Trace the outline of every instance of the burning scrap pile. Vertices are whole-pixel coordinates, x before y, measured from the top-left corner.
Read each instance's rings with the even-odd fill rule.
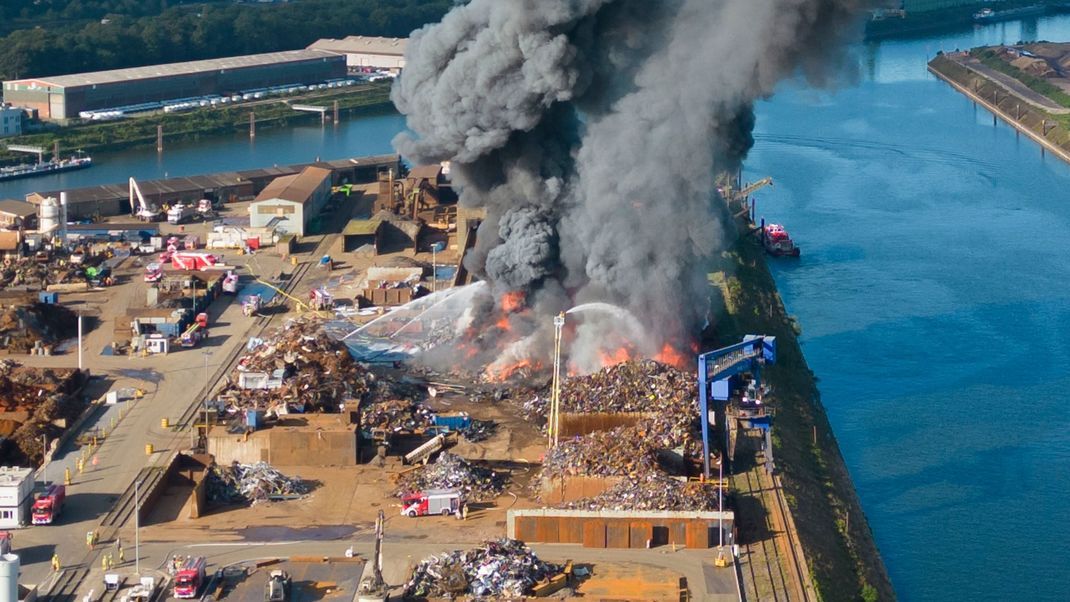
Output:
[[[212,466],[207,477],[206,494],[209,501],[228,504],[235,503],[250,503],[254,505],[260,502],[270,500],[290,499],[308,494],[311,488],[299,478],[291,478],[282,474],[265,462],[249,465],[235,463],[225,467],[217,465]]]
[[[430,489],[460,489],[465,500],[470,502],[491,501],[502,493],[505,483],[505,475],[486,468],[475,466],[460,456],[447,452],[442,452],[435,462],[400,475],[395,495],[400,497],[412,492]]]
[[[526,546],[519,541],[504,538],[493,541],[487,541],[479,548],[466,551],[456,551],[430,556],[419,563],[405,586],[404,597],[453,598],[469,595],[477,599],[515,599],[530,594],[537,583],[561,571],[559,566],[543,562]]]
[[[238,371],[248,373],[264,373],[264,384],[242,389],[236,382],[230,385],[220,394],[236,410],[254,407],[269,408],[284,404],[288,410],[337,412],[341,403],[348,399],[361,399],[374,387],[374,378],[351,358],[345,345],[330,338],[321,331],[319,321],[291,321],[272,338],[262,342],[240,361]],[[273,374],[281,374],[281,382],[271,383]]]
[[[33,303],[35,304],[7,307],[0,311],[0,348],[17,353],[28,353],[39,344],[51,345],[76,335],[77,317],[69,308],[56,304]]]

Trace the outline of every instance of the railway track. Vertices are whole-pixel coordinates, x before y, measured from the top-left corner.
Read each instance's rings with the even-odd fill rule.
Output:
[[[40,595],[38,599],[44,602],[74,602],[76,598],[78,588],[88,574],[89,570],[86,566],[80,566],[64,569],[62,570],[51,586],[48,591]]]
[[[745,559],[741,566],[744,596],[747,600],[786,602],[809,602],[816,600],[807,586],[809,572],[799,551],[793,530],[789,526],[788,509],[778,482],[766,472],[759,457],[761,452],[754,449],[756,441],[753,437],[739,437],[738,445],[747,451],[745,469],[733,479],[738,494],[765,509],[757,523],[748,525],[749,535],[741,546]]]

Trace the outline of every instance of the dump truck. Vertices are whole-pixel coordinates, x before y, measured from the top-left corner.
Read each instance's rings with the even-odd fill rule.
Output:
[[[206,561],[204,557],[187,557],[179,566],[175,574],[173,596],[180,599],[189,599],[196,598],[198,593],[205,581],[205,575]]]
[[[48,489],[35,500],[31,510],[32,518],[33,525],[43,525],[52,524],[62,511],[65,498],[65,486],[55,484],[48,487]]]
[[[422,516],[439,514],[445,516],[454,515],[458,518],[462,518],[465,505],[458,489],[442,489],[440,490],[429,490],[422,492],[416,492],[403,496],[401,514],[408,517]]]

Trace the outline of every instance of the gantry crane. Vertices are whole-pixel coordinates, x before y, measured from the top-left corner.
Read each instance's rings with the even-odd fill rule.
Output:
[[[703,469],[706,480],[710,477],[710,448],[709,441],[710,399],[723,403],[716,409],[725,428],[725,451],[730,450],[729,433],[738,426],[760,429],[765,433],[767,468],[772,472],[771,417],[762,404],[761,367],[766,364],[773,364],[776,360],[776,337],[762,335],[746,335],[742,342],[698,355],[698,380],[703,449]],[[736,421],[731,425],[727,424],[728,403],[732,393],[731,378],[745,373],[751,374],[751,382],[735,414]]]

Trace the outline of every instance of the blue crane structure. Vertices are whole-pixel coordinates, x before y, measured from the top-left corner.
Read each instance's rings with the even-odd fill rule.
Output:
[[[705,478],[710,479],[709,414],[710,399],[717,401],[728,401],[731,392],[729,379],[733,376],[748,372],[752,374],[756,384],[760,385],[760,369],[762,365],[776,363],[776,337],[761,335],[746,335],[742,342],[698,355],[698,381],[703,450],[703,469]]]

